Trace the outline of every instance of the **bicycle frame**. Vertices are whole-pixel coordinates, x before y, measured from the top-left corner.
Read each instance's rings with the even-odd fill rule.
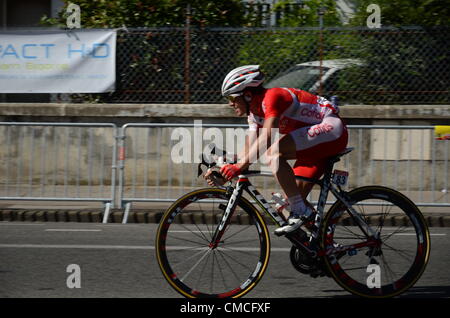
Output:
[[[353,149],[349,148],[328,160],[323,178],[315,180],[299,177],[299,179],[321,186],[315,216],[299,228],[284,235],[292,244],[289,255],[292,265],[300,272],[315,277],[328,275],[346,290],[356,295],[379,298],[398,295],[413,285],[423,272],[428,261],[430,245],[429,232],[424,218],[412,201],[398,191],[382,186],[365,186],[348,191],[343,189],[348,177],[348,172],[333,169],[336,162]],[[217,297],[240,297],[252,289],[262,277],[268,265],[270,253],[270,234],[264,212],[268,214],[276,225],[285,226],[287,219],[263,197],[249,179],[253,176],[273,176],[269,173],[258,171],[246,171],[234,182],[219,189],[200,189],[184,195],[165,212],[157,232],[156,249],[158,262],[166,279],[178,292],[188,297],[212,296]],[[385,221],[391,211],[394,206],[393,215],[403,214],[413,225],[416,237],[410,237],[406,249],[402,240],[396,248],[393,240],[385,244],[392,236],[408,230],[408,224],[402,224],[396,229],[389,228],[381,235]],[[365,276],[369,265],[381,265],[380,271],[386,272],[386,284],[373,290]],[[218,163],[199,163],[199,177],[202,172],[202,164],[210,169],[221,164],[222,160]],[[336,199],[329,209],[325,210],[329,191]],[[211,217],[207,217],[200,203],[206,203]],[[218,171],[208,170],[209,174],[216,178],[222,178]],[[365,205],[377,205],[375,209],[363,210]],[[233,263],[241,264],[242,270],[235,271]],[[239,249],[235,244],[248,245],[248,249]],[[393,260],[395,267],[388,266],[388,259]],[[180,241],[186,242],[186,246],[178,246]],[[226,266],[220,266],[222,257]],[[187,226],[190,219],[194,227]],[[233,281],[231,288],[226,281]],[[239,254],[228,255],[229,251]],[[402,257],[399,262],[395,257]],[[229,263],[226,258],[234,262]]]
[[[232,193],[218,227],[217,227],[210,245],[211,248],[216,247],[220,242],[228,223],[240,197],[242,196],[244,191],[248,193],[252,199],[254,199],[264,212],[268,214],[276,225],[282,226],[286,223],[281,216],[270,205],[267,201],[251,183],[248,178],[251,176],[272,176],[272,174],[265,174],[259,171],[249,171],[245,174],[239,175],[237,183],[234,187],[228,187]],[[317,214],[314,223],[316,230],[311,233],[313,238],[318,238],[324,214],[324,211],[329,192],[331,191],[335,198],[343,203],[355,220],[357,225],[369,240],[365,244],[369,246],[374,244],[370,238],[376,238],[376,234],[365,221],[359,213],[354,210],[350,202],[346,200],[344,191],[338,186],[334,186],[332,182],[333,166],[336,161],[330,162],[325,171],[323,178],[319,180],[302,177],[295,177],[301,180],[313,183],[319,185],[321,189],[317,207]],[[290,241],[298,247],[303,249],[306,253],[313,257],[317,257],[318,253],[302,243],[305,241],[296,233],[285,235]],[[356,248],[352,245],[343,249],[341,248],[331,251],[322,252],[320,255],[328,254],[349,249]]]

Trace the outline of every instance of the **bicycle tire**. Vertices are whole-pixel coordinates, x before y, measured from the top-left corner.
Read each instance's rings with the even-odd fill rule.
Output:
[[[170,285],[179,293],[188,298],[237,298],[243,296],[256,286],[262,277],[268,265],[270,252],[270,239],[266,224],[259,212],[247,199],[241,197],[237,203],[236,209],[233,213],[231,222],[227,226],[226,231],[218,247],[213,249],[209,244],[213,233],[219,222],[223,212],[220,208],[220,204],[225,205],[229,198],[226,191],[222,189],[205,188],[188,193],[171,205],[162,217],[156,235],[156,254],[158,263],[163,275]],[[205,213],[205,205],[209,210]]]
[[[347,201],[362,214],[368,224],[377,226],[376,230],[379,235],[381,245],[377,247],[366,247],[352,249],[345,253],[325,254],[324,262],[328,271],[337,283],[346,290],[355,295],[371,298],[385,298],[397,296],[413,286],[422,275],[428,262],[430,253],[430,235],[425,219],[415,204],[405,196],[399,192],[389,188],[378,186],[368,186],[355,189],[348,193]],[[330,208],[323,221],[321,231],[321,248],[325,251],[336,246],[336,242],[343,246],[349,246],[365,239],[355,221],[341,201],[337,201]],[[368,203],[376,204],[385,203],[385,207],[377,205],[369,205]],[[390,226],[385,226],[386,221],[391,222]],[[392,230],[397,223],[399,228]],[[389,241],[393,236],[398,236],[393,240]],[[405,264],[405,270],[399,269]],[[391,261],[387,262],[388,256]],[[362,204],[366,200],[366,205]]]

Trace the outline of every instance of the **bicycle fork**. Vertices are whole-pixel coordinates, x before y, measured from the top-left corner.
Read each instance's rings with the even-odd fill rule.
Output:
[[[218,244],[220,243],[227,226],[230,222],[233,214],[236,208],[237,203],[238,199],[242,194],[243,190],[243,185],[241,182],[237,182],[236,186],[234,189],[226,207],[218,227],[216,229],[209,246],[212,250],[213,249],[217,248]]]

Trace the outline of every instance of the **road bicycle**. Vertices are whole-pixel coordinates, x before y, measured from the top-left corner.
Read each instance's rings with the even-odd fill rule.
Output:
[[[314,220],[297,230],[284,236],[292,243],[290,250],[290,260],[295,269],[313,277],[330,276],[345,290],[355,295],[372,298],[394,297],[404,292],[416,283],[424,271],[430,255],[430,239],[428,227],[421,212],[413,202],[398,191],[382,186],[364,186],[348,191],[343,190],[348,174],[334,169],[334,164],[354,148],[348,148],[343,152],[329,159],[323,177],[318,180],[298,177],[321,187]],[[164,277],[177,292],[186,297],[236,298],[245,295],[257,285],[267,269],[271,247],[267,219],[271,219],[277,227],[285,224],[285,218],[277,212],[252,184],[248,178],[267,175],[260,171],[249,170],[239,176],[237,181],[224,187],[199,189],[184,195],[171,205],[163,215],[156,234],[156,256]],[[330,191],[336,200],[325,213],[325,206]],[[203,165],[210,169],[218,163],[203,160],[199,165],[199,175]],[[249,199],[245,198],[244,193],[248,193]]]

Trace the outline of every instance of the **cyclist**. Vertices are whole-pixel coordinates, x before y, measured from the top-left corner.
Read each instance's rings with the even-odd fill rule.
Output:
[[[251,163],[251,158],[258,158],[258,149],[267,149],[267,153],[271,170],[286,196],[290,207],[290,214],[285,225],[275,230],[275,234],[283,235],[295,230],[308,221],[313,219],[314,212],[312,207],[305,199],[314,185],[306,181],[296,180],[295,176],[318,178],[323,174],[327,158],[342,151],[347,147],[348,135],[346,126],[339,116],[339,109],[324,98],[296,88],[271,88],[267,89],[262,86],[265,78],[258,65],[246,65],[233,69],[225,78],[222,85],[222,95],[228,98],[229,106],[233,108],[237,116],[248,115],[249,131],[257,136],[255,140],[247,137],[244,151],[238,156],[239,160],[237,164],[226,164],[219,170],[224,179],[220,180],[213,179],[210,171],[204,175],[210,185],[221,184],[236,177],[248,168]],[[280,131],[281,137],[271,143],[274,128]],[[295,164],[292,168],[286,160],[296,159]]]

